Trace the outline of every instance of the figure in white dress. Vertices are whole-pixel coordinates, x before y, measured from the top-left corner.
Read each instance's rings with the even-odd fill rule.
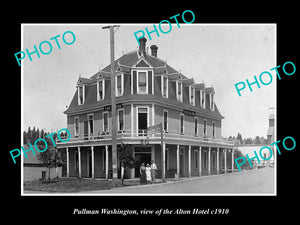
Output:
[[[146,175],[147,183],[150,182],[151,182],[151,168],[149,164],[147,162],[146,169]]]

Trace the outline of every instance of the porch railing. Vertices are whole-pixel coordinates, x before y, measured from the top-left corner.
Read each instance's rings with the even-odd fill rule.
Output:
[[[234,144],[234,142],[233,141],[229,141],[224,138],[213,138],[197,135],[191,133],[187,133],[185,132],[184,134],[177,132],[179,133],[173,132],[164,132],[164,138],[169,139],[191,141],[198,141],[210,143],[221,144]],[[117,139],[122,140],[130,140],[134,139],[135,140],[139,139],[141,140],[145,139],[150,140],[158,140],[162,137],[160,132],[147,132],[147,130],[139,130],[137,134],[136,132],[132,132],[129,130],[125,130],[123,131],[118,131],[117,135]],[[101,141],[107,141],[111,140],[111,134],[108,132],[103,132],[103,133],[96,135],[87,135],[72,137],[67,141],[70,142],[75,142],[96,141],[94,142]],[[62,143],[64,142],[60,141],[57,137],[56,142],[57,143]],[[68,139],[66,138],[60,138],[64,141]]]

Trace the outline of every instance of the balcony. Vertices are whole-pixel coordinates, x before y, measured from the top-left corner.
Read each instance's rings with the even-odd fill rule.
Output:
[[[182,134],[173,132],[164,133],[163,134],[163,139],[166,144],[192,145],[199,146],[206,146],[231,147],[234,145],[233,141],[228,141],[222,138],[215,138],[203,137],[195,136],[195,134],[187,133]],[[161,144],[161,133],[156,131],[154,132],[147,132],[147,130],[141,130],[137,133],[129,130],[119,131],[117,134],[117,144],[144,144],[142,145],[150,144]],[[111,145],[111,133],[102,133],[101,135],[95,136],[80,136],[72,138],[67,142],[61,141],[58,138],[56,141],[58,147],[77,146],[102,145]]]

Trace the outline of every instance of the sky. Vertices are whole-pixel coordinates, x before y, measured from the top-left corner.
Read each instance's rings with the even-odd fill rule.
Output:
[[[146,34],[147,42],[145,46],[149,47],[154,44],[158,46],[158,58],[166,60],[168,64],[189,78],[194,78],[196,83],[205,83],[206,87],[214,86],[215,92],[215,102],[221,114],[226,118],[222,120],[222,137],[236,136],[238,132],[242,134],[243,138],[259,136],[266,137],[268,126],[268,119],[270,112],[275,113],[269,107],[276,107],[276,85],[277,79],[274,71],[269,70],[276,66],[276,24],[180,24],[180,28],[174,23],[170,32],[166,34],[160,33],[159,38],[155,33],[151,34],[152,41]],[[67,126],[67,116],[63,113],[71,101],[76,89],[76,83],[79,77],[88,78],[110,63],[110,38],[108,29],[102,29],[106,24],[22,24],[22,35],[21,52],[26,49],[30,52],[34,51],[34,44],[38,47],[41,42],[48,41],[52,44],[52,52],[47,55],[40,54],[40,58],[35,54],[31,54],[32,62],[27,57],[22,61],[22,130],[27,130],[28,126],[55,132]],[[140,30],[153,29],[153,24],[121,24],[120,28],[115,31],[115,60],[123,54],[138,49],[138,44],[133,33]],[[273,76],[273,81],[268,85],[263,85],[259,88],[252,84],[253,92],[250,92],[248,87],[241,91],[242,96],[239,97],[234,85],[239,82],[254,81],[254,76],[258,77],[264,71],[269,71]],[[62,40],[62,35],[67,31],[71,31],[75,34],[76,40],[72,45],[66,45]],[[49,39],[58,35],[57,39],[62,49],[58,49],[54,40]],[[66,34],[65,38],[67,42],[73,41],[71,35]],[[45,53],[49,50],[46,43],[42,46]],[[268,81],[269,77],[263,77],[264,82]]]

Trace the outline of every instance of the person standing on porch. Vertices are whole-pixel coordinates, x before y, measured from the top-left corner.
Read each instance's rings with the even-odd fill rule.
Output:
[[[157,168],[156,163],[155,165],[154,160],[152,160],[151,163],[151,179],[153,184],[155,181],[155,176]]]
[[[151,180],[151,168],[149,164],[150,163],[147,163],[146,168],[146,174],[147,182],[148,184]]]
[[[147,180],[146,182],[146,166],[145,168],[144,163],[141,163],[140,170],[140,184],[146,184]]]

